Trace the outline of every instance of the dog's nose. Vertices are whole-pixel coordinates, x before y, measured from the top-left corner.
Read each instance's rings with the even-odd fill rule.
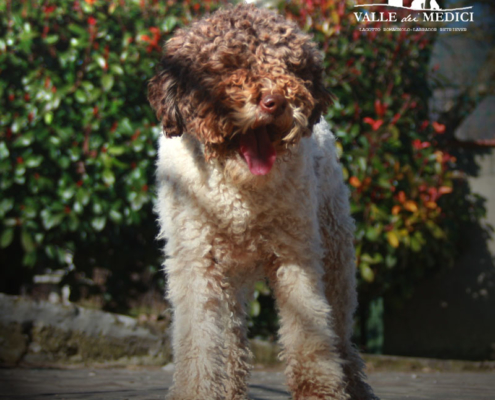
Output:
[[[268,94],[263,96],[260,102],[260,106],[262,110],[267,113],[273,114],[281,112],[285,109],[287,102],[284,96],[280,94],[274,93],[276,94]]]

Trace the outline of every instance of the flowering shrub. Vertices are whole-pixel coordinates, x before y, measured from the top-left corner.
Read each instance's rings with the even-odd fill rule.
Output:
[[[91,276],[94,267],[106,268],[111,274],[103,286],[106,306],[126,308],[126,301],[140,283],[139,275],[147,270],[152,276],[160,263],[154,236],[157,231],[151,209],[154,177],[155,140],[159,134],[155,117],[146,100],[146,82],[153,74],[163,42],[175,29],[212,8],[218,7],[218,1],[96,0],[21,0],[1,2],[0,41],[0,256],[2,261],[10,260],[9,268],[19,268],[14,262],[20,254],[23,266],[51,267],[66,263],[68,249],[74,258],[75,274]],[[328,86],[336,95],[337,99],[327,116],[338,139],[346,178],[352,189],[352,211],[357,223],[357,250],[361,303],[365,312],[371,299],[386,295],[390,302],[407,296],[416,281],[430,268],[453,260],[458,220],[470,217],[464,192],[454,190],[456,177],[460,172],[443,139],[446,129],[442,121],[429,121],[427,105],[429,94],[426,78],[433,37],[421,32],[360,32],[352,12],[353,2],[346,0],[292,0],[278,3],[280,11],[312,33],[324,52]],[[267,288],[260,284],[256,293],[260,302],[266,302]],[[261,315],[261,325],[273,330],[269,313]],[[260,313],[259,303],[253,302],[252,313],[255,317]],[[17,289],[1,287],[3,291]]]
[[[20,265],[42,269],[70,263],[72,254],[78,277],[91,276],[94,267],[105,267],[112,272],[105,288],[107,302],[122,304],[134,274],[160,265],[152,205],[154,176],[155,140],[161,130],[155,125],[156,119],[147,102],[147,82],[153,74],[165,38],[178,26],[186,24],[210,5],[188,1],[178,4],[147,0],[135,1],[71,0],[47,1],[43,0],[27,1],[20,0],[0,3],[0,154],[0,238],[1,258],[11,270],[20,270]],[[19,288],[3,282],[0,291],[15,292]]]
[[[426,32],[402,31],[359,31],[359,27],[384,27],[383,23],[358,24],[353,14],[355,2],[346,0],[295,0],[283,4],[283,11],[308,29],[322,46],[325,56],[328,86],[338,98],[327,116],[339,141],[346,178],[351,186],[352,211],[357,223],[356,249],[360,283],[360,297],[361,317],[366,320],[370,301],[384,295],[388,305],[396,304],[409,295],[418,279],[440,265],[450,265],[456,256],[456,240],[461,222],[477,217],[484,210],[467,199],[462,172],[445,139],[446,126],[440,121],[430,121],[428,115],[428,101],[430,94],[427,82],[429,59],[435,36]],[[386,8],[375,7],[374,11],[388,12]]]

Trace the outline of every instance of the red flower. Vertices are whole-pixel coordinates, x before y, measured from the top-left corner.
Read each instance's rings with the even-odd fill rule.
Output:
[[[427,148],[431,146],[431,143],[429,142],[422,142],[418,139],[415,139],[412,143],[414,149],[418,150]]]
[[[55,11],[56,7],[57,6],[51,5],[50,6],[46,6],[42,7],[42,10],[45,15],[45,16],[49,17],[48,16]]]
[[[88,19],[88,23],[90,26],[94,26],[96,23],[96,19],[92,16],[91,15]]]
[[[131,140],[134,141],[139,137],[141,133],[139,129],[137,129],[133,135],[132,134]]]
[[[432,123],[433,129],[434,129],[436,133],[441,134],[445,133],[446,126],[435,121],[435,122]]]
[[[42,38],[46,38],[47,34],[49,31],[49,27],[50,26],[46,25],[43,27]]]
[[[398,113],[396,114],[395,115],[391,121],[391,125],[395,125],[400,118],[402,116]]]
[[[370,124],[372,128],[374,131],[378,130],[383,123],[385,121],[381,120],[375,120],[369,117],[367,117],[363,119],[364,122]]]
[[[149,30],[155,35],[160,35],[160,31],[159,28],[155,27],[150,27]]]
[[[161,51],[159,44],[160,39],[161,35],[159,28],[155,27],[150,27],[149,29],[152,34],[153,34],[153,38],[147,35],[141,35],[141,40],[149,43],[149,45],[146,50],[149,53],[154,50]]]
[[[386,110],[387,107],[378,99],[376,99],[374,103],[375,111],[377,115],[377,116],[381,118],[385,114]]]
[[[355,176],[351,176],[349,180],[349,184],[354,187],[359,188],[362,184],[360,180],[356,177]]]

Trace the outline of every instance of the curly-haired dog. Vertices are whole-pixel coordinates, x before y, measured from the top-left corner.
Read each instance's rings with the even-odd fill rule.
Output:
[[[349,214],[348,195],[334,148],[334,139],[322,117],[331,100],[322,83],[322,59],[313,42],[292,23],[271,12],[244,5],[221,11],[178,32],[166,45],[160,71],[150,82],[149,99],[161,122],[165,136],[161,137],[158,164],[158,211],[162,238],[167,239],[165,269],[168,280],[168,297],[174,309],[173,346],[176,370],[169,399],[180,400],[246,399],[250,359],[245,323],[245,307],[251,285],[262,276],[267,277],[275,295],[280,316],[280,340],[283,350],[281,357],[287,363],[286,374],[294,399],[375,399],[372,391],[363,380],[363,363],[351,344],[352,316],[356,305],[353,224]]]

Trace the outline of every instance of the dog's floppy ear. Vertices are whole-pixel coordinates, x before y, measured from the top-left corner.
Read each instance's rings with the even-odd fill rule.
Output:
[[[179,108],[178,91],[178,82],[171,69],[166,69],[161,71],[154,77],[150,81],[148,87],[148,99],[162,125],[166,137],[179,136],[184,132],[184,120]]]

